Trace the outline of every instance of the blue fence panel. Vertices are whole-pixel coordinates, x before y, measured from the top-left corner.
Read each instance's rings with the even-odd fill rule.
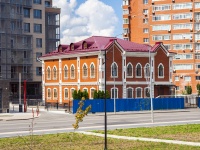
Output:
[[[198,97],[198,102],[197,100],[198,104],[199,109],[200,107],[200,97]]]
[[[116,112],[123,111],[133,111],[150,110],[151,108],[151,99],[117,99],[115,100],[116,104]],[[156,110],[176,109],[184,109],[184,99],[182,98],[154,98],[152,99],[153,103],[153,109]],[[92,106],[91,111],[91,112],[95,113],[96,112],[104,112],[104,104],[105,100],[103,99],[94,99],[92,100],[85,100],[84,103],[83,109],[84,109],[90,105]],[[114,100],[112,99],[107,99],[106,102],[107,110],[105,111],[110,112],[114,112]],[[73,103],[73,113],[77,113],[76,112],[79,106],[78,104],[80,100],[74,100]],[[198,106],[200,106],[200,97],[198,100]]]

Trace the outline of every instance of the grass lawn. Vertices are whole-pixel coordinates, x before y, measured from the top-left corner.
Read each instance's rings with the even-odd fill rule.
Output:
[[[30,136],[11,138],[4,138],[0,139],[0,150],[103,150],[104,148],[104,138],[97,137],[93,136],[89,136],[81,134],[75,133],[65,133],[61,134],[44,135],[38,136]],[[150,150],[154,149],[161,150],[193,150],[200,149],[200,147],[196,147],[181,145],[177,145],[161,143],[146,142],[138,141],[132,141],[124,140],[112,139],[108,138],[108,150]],[[30,139],[33,138],[32,140]]]
[[[154,127],[148,128],[149,127],[143,128],[137,128],[123,129],[109,130],[107,133],[109,134],[125,136],[136,137],[148,137],[161,139],[178,140],[185,141],[200,142],[200,124],[189,124],[185,125],[167,126],[158,127]],[[102,131],[94,131],[100,133],[105,133]]]

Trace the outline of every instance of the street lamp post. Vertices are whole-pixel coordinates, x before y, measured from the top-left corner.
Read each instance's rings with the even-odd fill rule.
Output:
[[[105,136],[104,141],[105,139],[104,146],[104,150],[107,150],[107,113],[106,98],[106,51],[105,49],[105,54],[104,67],[105,65],[104,69],[105,71],[104,76],[105,84],[104,82],[105,87],[105,91],[104,95],[105,93],[104,97],[105,95],[104,104],[104,110],[105,114],[104,119],[104,125],[105,129],[104,127],[104,134]]]

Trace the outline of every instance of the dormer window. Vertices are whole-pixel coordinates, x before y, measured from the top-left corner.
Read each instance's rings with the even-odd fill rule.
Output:
[[[87,49],[87,44],[88,43],[84,42],[83,47],[83,49]]]
[[[59,47],[59,52],[62,52],[62,46]]]
[[[71,47],[70,47],[73,52],[74,49],[74,44],[71,44]]]

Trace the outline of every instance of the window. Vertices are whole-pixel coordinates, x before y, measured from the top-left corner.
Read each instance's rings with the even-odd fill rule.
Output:
[[[175,81],[179,81],[179,76],[175,76],[174,79]]]
[[[49,66],[47,69],[47,79],[49,80],[51,77],[51,71]]]
[[[155,15],[152,17],[152,21],[162,21],[171,20],[171,15],[165,15],[161,14],[163,15]]]
[[[39,61],[39,57],[43,55],[42,54],[41,52],[36,52],[36,61]]]
[[[137,89],[136,87],[136,98],[142,98],[142,88],[138,87]]]
[[[42,24],[34,24],[34,32],[38,33],[42,33]]]
[[[14,48],[14,39],[12,39],[10,40],[11,44],[11,48]]]
[[[192,3],[180,3],[178,4],[173,4],[172,7],[173,5],[173,10],[186,9],[191,9],[192,7]]]
[[[175,70],[192,70],[193,68],[193,64],[175,64],[173,65]]]
[[[143,9],[143,14],[148,14],[148,9]]]
[[[36,74],[37,76],[41,76],[42,74],[42,67],[36,67]]]
[[[190,23],[185,23],[183,24],[174,24],[173,27],[174,30],[183,29],[192,29],[192,26],[194,26]]]
[[[123,28],[123,32],[124,34],[128,34],[129,32],[129,28]]]
[[[72,65],[70,71],[70,77],[74,79],[75,77],[75,69],[74,65]]]
[[[171,10],[171,5],[155,5],[157,6],[153,6],[153,11],[162,11]]]
[[[129,5],[129,0],[123,0],[123,5]]]
[[[83,66],[83,77],[87,77],[88,75],[88,69],[85,63]]]
[[[45,7],[50,7],[50,2],[49,1],[45,1]]]
[[[173,47],[174,50],[179,50],[188,49],[192,49],[192,47],[193,49],[192,44],[188,44],[190,43],[186,44],[174,44]]]
[[[47,90],[47,97],[48,99],[51,98],[51,89],[49,87]]]
[[[68,99],[68,95],[69,97],[68,93],[68,89],[66,87],[64,90],[64,98],[65,100]]]
[[[34,18],[36,18],[41,19],[42,17],[42,11],[37,9],[34,9]]]
[[[149,41],[149,38],[143,38],[143,42],[146,43],[150,42]]]
[[[90,77],[93,78],[95,77],[95,68],[93,62],[90,66]]]
[[[57,89],[55,88],[54,87],[53,94],[54,99],[57,99],[57,95],[58,97],[57,93]]]
[[[149,87],[146,87],[144,90],[144,96],[145,98],[149,98],[150,96],[150,91]]]
[[[28,32],[29,34],[30,30],[30,23],[24,23],[24,32]]]
[[[65,79],[68,78],[68,67],[66,66],[64,66],[64,77]]]
[[[173,34],[173,40],[177,40],[186,39],[192,39],[193,35],[192,34],[188,34],[186,33],[184,34]]]
[[[196,76],[196,80],[200,80],[200,76]]]
[[[159,64],[158,69],[158,77],[161,78],[159,77],[163,78],[164,76],[164,66],[161,64]]]
[[[24,51],[23,54],[23,58],[27,58],[27,51]]]
[[[84,42],[83,47],[83,49],[87,49],[87,44],[88,43]]]
[[[57,79],[57,70],[55,66],[53,68],[53,79]]]
[[[200,59],[200,54],[195,54],[195,59]]]
[[[171,36],[169,35],[153,35],[153,40],[155,41],[166,40],[170,40],[171,38]]]
[[[93,99],[94,97],[94,93],[95,89],[93,88],[91,88],[90,91],[90,98]]]
[[[149,33],[149,29],[148,28],[144,28],[143,31],[143,33]]]
[[[191,76],[184,76],[184,80],[187,81],[191,81]]]
[[[163,24],[164,25],[156,25],[152,26],[152,30],[155,31],[156,31],[169,30],[167,31],[171,30],[171,25],[167,25]]]
[[[30,18],[30,9],[26,8],[24,8],[24,17],[26,18]]]
[[[123,24],[129,24],[129,19],[125,18],[127,19],[123,19]]]
[[[164,45],[167,50],[170,50],[171,49],[171,45],[170,44],[166,44]]]
[[[150,65],[147,63],[145,66],[144,70],[145,76],[146,77],[150,77]]]
[[[142,68],[141,64],[137,64],[136,67],[136,77],[142,77]]]
[[[147,24],[148,22],[148,18],[144,18],[143,21],[144,24]]]
[[[27,73],[27,66],[23,66],[23,73]]]
[[[196,64],[195,65],[195,69],[200,69],[200,64],[198,63]]]
[[[127,98],[133,98],[133,88],[127,88]]]
[[[111,76],[113,77],[117,77],[118,75],[118,67],[116,63],[114,63],[116,62],[112,63],[111,68],[111,74],[112,72]]]
[[[193,59],[193,54],[176,54],[174,57],[174,59]]]
[[[128,63],[127,68],[127,77],[132,77],[133,75],[133,67],[131,63]]]
[[[41,4],[41,0],[34,0],[34,4]]]
[[[173,20],[187,19],[191,19],[192,17],[192,13],[187,13],[183,14],[174,14],[173,16]]]
[[[123,9],[123,15],[129,14],[129,10],[127,9]]]
[[[118,88],[115,88],[115,91],[114,88],[112,88],[111,91],[112,91],[111,94],[111,98],[118,98]]]
[[[143,0],[143,4],[148,4],[148,0]]]
[[[75,90],[73,87],[71,90],[71,99],[73,99],[73,94]]]
[[[38,48],[42,48],[42,38],[36,38],[36,47]]]

